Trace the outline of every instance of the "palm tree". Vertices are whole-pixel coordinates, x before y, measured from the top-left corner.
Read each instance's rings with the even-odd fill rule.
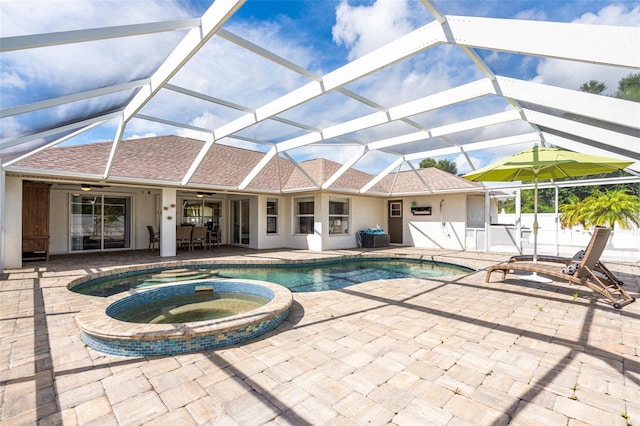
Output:
[[[581,203],[583,206],[582,211],[587,225],[600,226],[609,226],[613,229],[617,223],[621,229],[632,229],[632,225],[640,226],[640,198],[634,195],[628,193],[626,189],[608,190],[604,192],[597,190],[588,197]]]
[[[577,225],[582,225],[583,229],[588,229],[586,222],[585,215],[584,217],[585,207],[584,202],[577,195],[571,195],[568,200],[568,203],[559,206],[560,214],[559,216],[562,229],[568,228],[572,228]]]

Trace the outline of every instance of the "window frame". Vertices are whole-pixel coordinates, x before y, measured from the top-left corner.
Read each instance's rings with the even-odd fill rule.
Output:
[[[276,198],[267,198],[266,203],[266,235],[278,235],[279,231],[279,200]],[[275,211],[270,213],[270,203],[274,205],[272,207]],[[270,226],[274,226],[274,230],[270,230]]]
[[[218,200],[201,198],[182,198],[181,201],[180,219],[180,224],[184,225],[201,226],[208,226],[208,222],[211,222],[211,226],[220,225],[222,210],[222,202]],[[194,214],[197,210],[198,215],[185,215],[185,210],[190,207],[194,210]],[[206,215],[207,209],[211,209],[211,215]],[[196,207],[197,203],[200,205]]]
[[[300,197],[298,198],[294,198],[294,228],[293,233],[297,235],[309,235],[314,234],[315,210],[315,197]],[[311,213],[305,212],[309,209],[300,209],[302,203],[309,204],[311,205]],[[300,210],[306,211],[301,214]],[[302,232],[303,226],[306,231]]]
[[[337,197],[331,196],[329,199],[328,217],[329,225],[328,223],[329,236],[341,236],[350,235],[349,231],[350,227],[351,199],[347,197]]]
[[[69,193],[68,202],[69,209],[68,252],[73,253],[121,250],[129,250],[134,247],[133,236],[133,227],[134,215],[133,210],[135,202],[133,194],[91,192],[77,194]],[[122,239],[113,239],[109,238],[114,229],[122,231]],[[122,211],[121,216],[110,218],[109,210]],[[87,238],[94,242],[91,244],[84,243]],[[84,201],[90,198],[94,198],[94,203]],[[78,234],[74,231],[78,228],[82,229]],[[91,205],[91,215],[87,210]],[[85,224],[88,222],[86,218],[90,221],[90,225]],[[123,203],[118,203],[119,199]],[[115,222],[119,223],[112,226]]]

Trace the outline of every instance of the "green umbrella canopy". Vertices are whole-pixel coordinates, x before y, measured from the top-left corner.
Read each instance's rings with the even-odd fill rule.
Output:
[[[634,163],[632,162],[580,153],[557,148],[551,148],[535,146],[531,149],[526,150],[465,175],[463,177],[472,181],[534,181],[533,261],[537,262],[537,246],[538,224],[537,220],[538,206],[538,180],[581,176],[618,171]],[[534,274],[523,278],[531,281],[550,282],[547,278],[542,278]]]
[[[535,147],[518,153],[462,176],[470,181],[526,181],[550,179],[581,176],[618,171],[632,164],[634,162],[574,152],[559,148]]]

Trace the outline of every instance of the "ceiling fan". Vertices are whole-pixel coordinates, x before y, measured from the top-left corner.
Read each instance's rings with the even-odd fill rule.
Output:
[[[108,188],[110,186],[105,185],[87,184],[84,183],[80,184],[80,189],[83,191],[89,191],[92,189]]]
[[[81,184],[73,183],[58,183],[54,186],[59,189],[66,189],[74,191],[79,191],[77,190],[85,191],[89,191],[93,189],[97,189],[108,188],[111,186],[107,185],[101,185],[97,184],[79,183]]]

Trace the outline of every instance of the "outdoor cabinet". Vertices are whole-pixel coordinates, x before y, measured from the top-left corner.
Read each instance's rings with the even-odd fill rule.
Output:
[[[44,259],[48,260],[49,252],[49,221],[50,185],[48,184],[29,182],[23,182],[22,206],[22,254],[23,260],[28,259]]]
[[[368,234],[364,233],[362,241],[364,248],[368,248],[389,247],[390,245],[390,236],[387,234]]]

